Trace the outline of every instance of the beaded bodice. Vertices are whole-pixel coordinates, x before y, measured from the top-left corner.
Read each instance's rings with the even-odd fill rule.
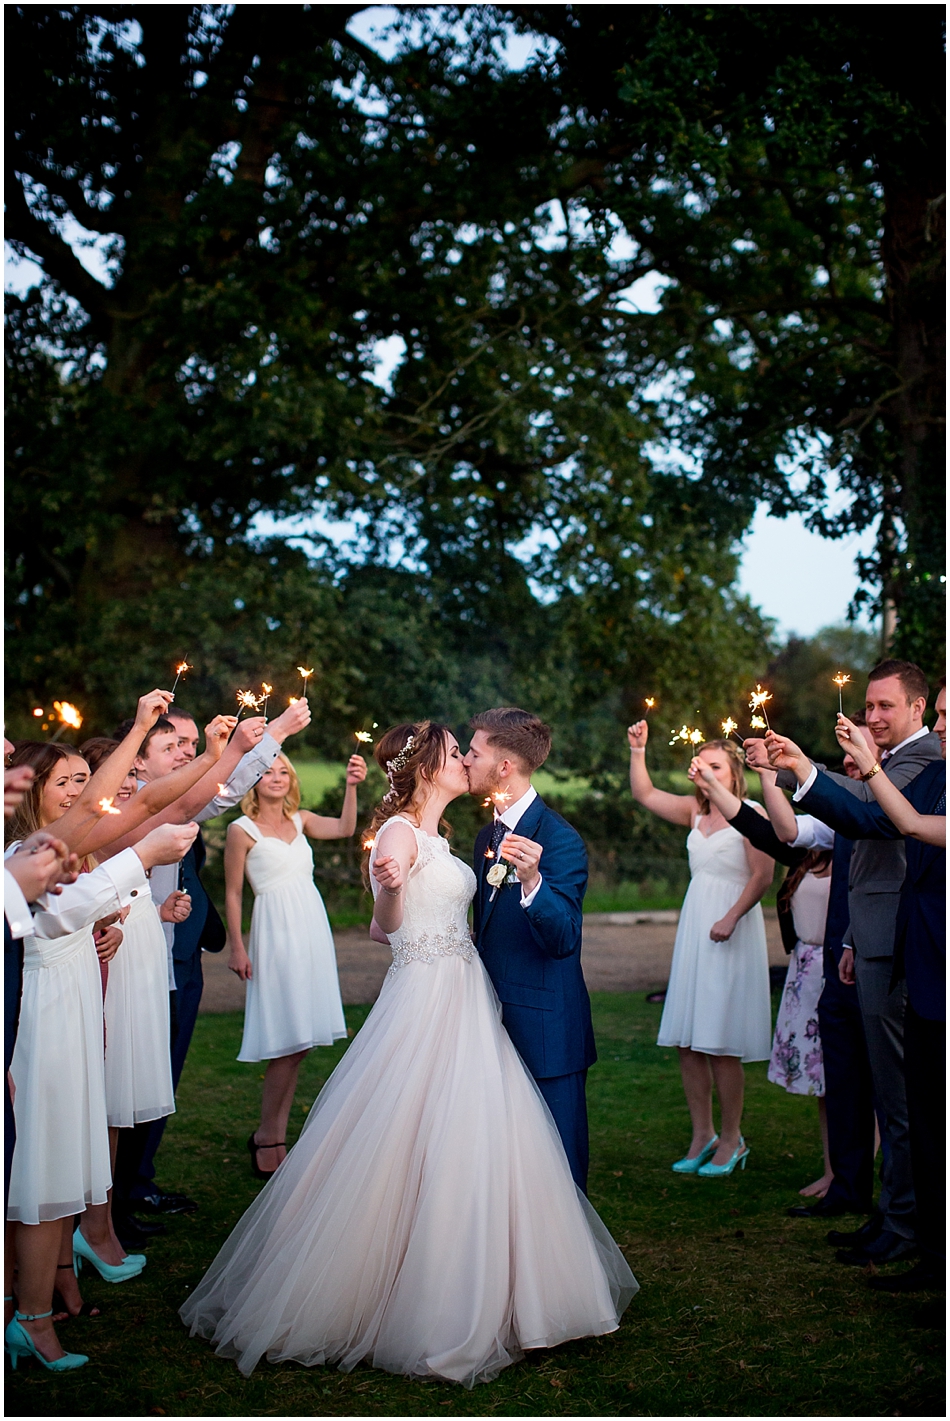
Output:
[[[370,862],[372,868],[389,824],[396,822],[407,824],[416,836],[417,857],[410,871],[403,898],[404,914],[402,926],[388,937],[393,955],[392,972],[412,961],[432,962],[441,957],[460,956],[469,961],[476,955],[467,921],[468,909],[476,889],[476,878],[470,867],[451,853],[447,840],[426,833],[398,814],[388,821],[378,831]],[[374,898],[380,887],[373,878]]]

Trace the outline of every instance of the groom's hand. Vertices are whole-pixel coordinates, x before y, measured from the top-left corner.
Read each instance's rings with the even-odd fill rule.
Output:
[[[503,840],[500,849],[501,855],[513,864],[525,896],[529,895],[537,886],[540,876],[538,867],[543,850],[541,845],[522,836],[512,833]]]

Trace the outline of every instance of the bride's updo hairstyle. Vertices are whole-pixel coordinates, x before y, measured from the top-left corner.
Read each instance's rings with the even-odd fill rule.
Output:
[[[449,731],[447,726],[431,721],[399,724],[387,730],[374,746],[374,758],[387,777],[389,787],[381,802],[377,805],[363,840],[365,850],[371,848],[379,829],[391,817],[418,809],[425,798],[427,788],[444,765]],[[368,855],[363,860],[363,881],[369,882]],[[439,827],[448,837],[452,828],[442,819]]]
[[[730,739],[715,739],[698,747],[697,755],[707,750],[721,751],[727,759],[731,774],[729,789],[741,802],[747,798],[747,787],[744,770],[744,755],[742,749]],[[710,802],[708,796],[702,794],[698,782],[694,789],[699,814],[708,814],[710,810]]]

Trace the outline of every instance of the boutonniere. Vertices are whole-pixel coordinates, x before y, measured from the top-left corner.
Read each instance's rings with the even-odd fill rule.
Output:
[[[504,861],[500,861],[493,864],[487,874],[487,882],[494,888],[502,886],[510,886],[518,881],[517,872],[514,866]]]

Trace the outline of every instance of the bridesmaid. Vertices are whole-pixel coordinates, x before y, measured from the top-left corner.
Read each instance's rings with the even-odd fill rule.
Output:
[[[645,765],[648,725],[644,720],[628,728],[631,791],[635,800],[664,820],[690,828],[687,844],[692,879],[680,914],[658,1044],[677,1047],[683,1084],[692,1123],[692,1138],[686,1155],[671,1166],[675,1172],[716,1176],[731,1173],[740,1161],[743,1168],[749,1151],[741,1133],[744,1087],[743,1061],[769,1060],[771,1043],[771,1017],[767,949],[760,899],[771,884],[775,862],[743,839],[710,801],[702,782],[694,781],[694,795],[675,794],[655,789]],[[746,796],[743,765],[736,747],[724,739],[704,744],[697,758],[741,800]],[[721,1129],[717,1137],[712,1118],[713,1083],[720,1103]]]
[[[290,760],[282,753],[240,804],[244,814],[228,827],[224,863],[230,969],[247,984],[244,1030],[238,1061],[266,1061],[260,1125],[247,1140],[255,1176],[269,1179],[286,1155],[286,1132],[301,1063],[314,1045],[329,1045],[346,1035],[332,934],[323,901],[313,881],[313,855],[306,838],[325,840],[352,836],[356,828],[357,785],[366,778],[366,762],[357,754],[348,761],[343,808],[339,819],[299,811],[300,785]],[[248,951],[242,939],[243,884],[245,873],[255,895]]]

